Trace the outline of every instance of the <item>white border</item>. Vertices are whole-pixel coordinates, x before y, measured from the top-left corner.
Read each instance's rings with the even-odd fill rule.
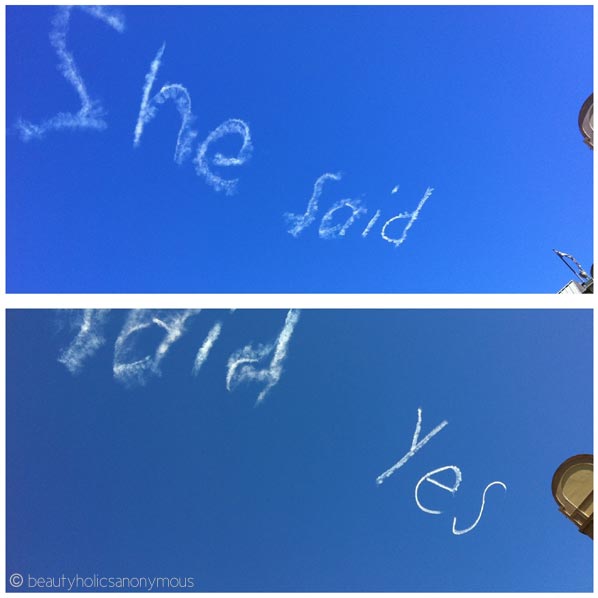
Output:
[[[403,295],[381,294],[171,294],[124,294],[120,295],[106,294],[12,294],[3,296],[3,304],[6,309],[63,308],[170,308],[175,309],[199,307],[206,309],[238,308],[266,308],[287,309],[291,308],[316,309],[501,309],[593,309],[596,305],[594,295],[550,295],[528,294],[512,295],[490,294],[486,295],[470,294],[413,294]]]
[[[165,295],[161,294],[89,295],[6,294],[5,206],[0,215],[0,223],[3,239],[0,249],[0,364],[5,364],[6,320],[5,309],[66,308],[102,307],[107,308],[288,308],[293,307],[308,308],[421,309],[588,309],[594,309],[594,397],[598,396],[596,375],[598,322],[596,317],[594,296],[572,295],[514,294],[427,294],[423,295],[405,294],[270,294],[266,295],[244,294],[193,294]],[[438,6],[465,5],[565,5],[564,1],[545,0],[478,2],[452,2],[448,0],[425,3]],[[6,540],[5,479],[5,459],[1,458],[0,465],[2,491],[0,495],[0,536]],[[5,423],[5,367],[0,367],[3,403],[0,415],[0,440],[5,448],[6,434]],[[5,43],[0,45],[0,93],[5,105]],[[502,597],[519,595],[531,598],[544,595],[536,593],[481,593],[482,596]],[[11,2],[12,5],[51,5],[65,3],[48,0]],[[6,581],[5,559],[0,559],[0,587],[3,594]],[[161,5],[165,3],[152,0],[133,2],[108,2],[109,4],[128,5],[136,4]],[[363,0],[329,1],[327,5],[364,5]],[[416,0],[382,1],[377,5],[414,5]],[[228,5],[272,4],[266,0],[262,2],[248,1],[229,1]],[[225,4],[219,1],[197,2],[177,1],[177,5]],[[320,5],[320,1],[287,2],[283,1],[275,4]],[[597,71],[596,25],[594,21],[594,75]],[[597,220],[594,212],[594,264],[596,259]],[[0,13],[0,28],[5,32],[5,2]],[[0,111],[0,128],[6,132],[5,109]],[[0,168],[1,189],[6,190],[5,168]],[[594,589],[598,593],[598,567],[594,566]],[[593,0],[580,0],[575,5],[594,6]],[[326,596],[364,596],[351,593],[331,593]],[[446,596],[447,593],[418,593],[418,596]],[[5,165],[5,144],[1,144],[0,154]],[[246,593],[238,595],[250,598],[263,594]],[[594,176],[594,199],[597,195],[598,184]],[[122,593],[100,593],[104,596],[122,596]],[[598,162],[598,155],[594,152],[594,173]],[[47,597],[48,593],[31,593],[31,595]],[[594,408],[594,430],[596,431],[597,416]],[[148,593],[126,593],[135,596],[148,595]],[[292,596],[310,596],[314,594],[297,593]],[[171,597],[175,592],[158,594]],[[563,592],[551,596],[570,596]],[[594,452],[596,452],[596,434],[594,434]],[[206,594],[217,597],[229,594]],[[589,596],[593,594],[575,594],[579,596]],[[459,597],[467,594],[452,594]],[[572,526],[571,534],[576,533]]]

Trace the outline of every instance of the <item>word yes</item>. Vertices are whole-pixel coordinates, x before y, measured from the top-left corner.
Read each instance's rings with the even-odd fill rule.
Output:
[[[443,512],[424,507],[419,500],[419,490],[422,483],[428,482],[454,495],[458,491],[462,478],[461,470],[456,465],[448,465],[426,473],[417,483],[415,487],[415,501],[418,507],[423,511],[427,513],[437,515]],[[410,450],[394,465],[377,477],[376,482],[380,485],[408,461],[412,457],[434,436],[444,428],[449,423],[444,420],[419,442],[419,436],[421,432],[422,412],[421,408],[418,408],[418,419]],[[456,526],[457,518],[453,517],[452,532],[455,535],[462,535],[471,531],[477,526],[481,519],[485,505],[486,494],[490,487],[496,485],[500,485],[506,491],[507,487],[502,481],[494,481],[487,485],[483,492],[481,508],[477,518],[473,524],[466,529],[458,530]],[[437,474],[449,470],[455,474],[455,482],[452,487],[447,486],[439,482],[432,477]]]

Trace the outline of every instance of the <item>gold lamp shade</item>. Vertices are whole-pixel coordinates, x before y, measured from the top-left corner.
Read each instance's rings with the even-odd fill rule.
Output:
[[[561,464],[554,474],[552,482],[552,492],[561,512],[573,522],[581,532],[593,539],[593,455],[583,454],[569,458]]]
[[[579,129],[582,134],[585,143],[593,150],[593,92],[586,100],[582,106],[579,113],[578,120]]]

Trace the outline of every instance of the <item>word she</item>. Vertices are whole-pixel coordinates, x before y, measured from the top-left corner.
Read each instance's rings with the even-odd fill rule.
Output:
[[[67,48],[66,39],[74,6],[62,6],[57,9],[49,39],[59,59],[59,70],[76,91],[81,103],[81,109],[75,113],[62,112],[38,124],[21,120],[16,125],[24,141],[45,136],[49,131],[67,129],[84,129],[102,130],[106,128],[105,112],[100,101],[92,98],[79,71],[73,55]],[[134,147],[138,146],[145,126],[155,117],[159,106],[170,100],[174,103],[182,119],[174,155],[175,162],[180,165],[191,154],[192,144],[199,133],[191,128],[195,119],[191,110],[191,98],[186,88],[180,84],[165,84],[154,97],[150,97],[165,48],[162,44],[145,78],[140,109],[134,132]],[[239,166],[250,158],[252,149],[249,127],[240,119],[229,119],[212,131],[200,145],[194,159],[197,174],[204,177],[207,183],[217,190],[231,195],[236,189],[237,179],[223,179],[212,172],[206,156],[210,144],[229,134],[240,134],[243,140],[241,149],[236,157],[226,157],[218,152],[213,159],[213,164],[222,167]],[[125,30],[124,18],[116,11],[104,6],[78,6],[81,10],[121,33]]]

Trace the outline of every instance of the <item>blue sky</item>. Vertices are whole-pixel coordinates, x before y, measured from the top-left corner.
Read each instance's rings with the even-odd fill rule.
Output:
[[[592,7],[129,7],[101,14],[75,9],[67,16],[45,7],[7,7],[7,291],[12,292],[422,292],[555,292],[569,280],[569,272],[551,251],[552,247],[573,254],[588,269],[592,262],[592,157],[577,128],[577,112],[592,89]],[[174,159],[181,119],[171,96],[187,101],[180,88],[160,105],[156,96],[166,83],[185,86],[194,119],[186,128],[189,152]],[[313,220],[294,236],[284,214],[304,214],[318,178],[327,173],[341,176],[324,182]],[[164,48],[147,101],[137,147],[133,143],[147,74],[163,43]],[[433,188],[399,246],[395,246],[428,189]],[[66,79],[58,69],[68,55],[75,62]],[[341,236],[342,226],[354,209],[356,221]],[[55,127],[73,121],[86,124],[77,130]],[[230,179],[238,179],[234,195],[226,194]],[[47,134],[24,141],[27,131]],[[361,235],[379,212],[366,237]]]
[[[89,317],[89,334],[69,353],[83,318],[80,313],[37,310],[7,310],[7,572],[40,577],[85,575],[194,577],[199,591],[592,591],[592,544],[559,512],[551,494],[551,477],[563,459],[592,450],[592,312],[588,310],[305,310],[299,314],[282,310],[205,310],[199,313],[115,311]],[[418,497],[429,508],[444,511],[439,515],[426,514],[415,505],[414,488],[424,474],[449,464],[460,468],[463,481],[454,496],[428,483]],[[449,422],[381,486],[374,480],[409,451],[420,407],[422,414],[420,441],[443,421]],[[113,364],[148,363],[153,359],[161,374],[114,378]],[[191,372],[198,349],[218,321],[221,331],[196,376]],[[257,406],[255,401],[269,379],[255,380],[277,353],[280,375]],[[508,488],[490,487],[481,521],[471,532],[457,536],[450,531],[455,516],[458,530],[470,526],[478,515],[485,486],[501,480]],[[229,365],[263,350],[262,359],[236,368],[229,392],[226,387]],[[437,481],[452,486],[455,477],[438,475]],[[156,348],[161,345],[163,358],[156,364]],[[165,325],[173,341],[165,344]]]

